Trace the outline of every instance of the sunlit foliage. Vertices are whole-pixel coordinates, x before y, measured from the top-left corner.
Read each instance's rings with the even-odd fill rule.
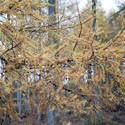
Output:
[[[65,15],[65,10],[57,12],[56,15],[48,16],[47,12],[48,2],[37,0],[0,0],[0,39],[1,43],[0,48],[0,57],[4,59],[5,64],[2,69],[4,74],[0,80],[0,112],[3,117],[7,112],[12,118],[17,118],[17,105],[13,102],[18,99],[14,97],[14,93],[21,91],[22,97],[22,105],[28,104],[28,109],[30,113],[34,107],[40,112],[46,112],[47,108],[50,106],[52,110],[59,109],[64,111],[70,108],[75,112],[89,114],[97,109],[98,110],[102,110],[105,105],[113,107],[115,103],[118,103],[124,99],[125,89],[124,91],[125,83],[124,64],[125,60],[124,56],[125,50],[125,21],[122,22],[122,27],[114,37],[105,42],[105,37],[107,38],[109,34],[106,29],[107,23],[101,13],[97,15],[97,23],[96,32],[93,33],[92,28],[92,14],[90,13],[91,9],[89,8],[83,12],[78,12],[74,17]],[[53,35],[57,41],[57,43],[53,45]],[[16,80],[20,86],[18,89],[15,83]],[[91,67],[91,72],[88,72],[88,67]],[[95,104],[94,101],[96,99],[100,101]],[[52,17],[58,19],[50,21]],[[90,74],[91,78],[87,79]],[[29,93],[26,91],[29,90]]]

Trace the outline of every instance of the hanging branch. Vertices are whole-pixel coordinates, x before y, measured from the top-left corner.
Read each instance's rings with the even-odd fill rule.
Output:
[[[79,20],[80,29],[78,37],[80,38],[81,37],[82,29],[82,24],[81,17],[78,5],[78,1],[77,3],[77,8]],[[74,52],[75,50],[75,49],[78,43],[78,41],[77,41],[74,46],[73,49]]]

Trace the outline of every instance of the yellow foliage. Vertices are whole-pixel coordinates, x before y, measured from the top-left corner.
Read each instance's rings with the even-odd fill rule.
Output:
[[[22,100],[23,104],[25,101],[32,107],[37,107],[38,112],[45,112],[49,106],[53,111],[57,108],[64,109],[67,107],[72,108],[76,112],[80,113],[85,112],[89,112],[90,110],[94,110],[93,101],[96,98],[102,99],[106,104],[110,105],[110,102],[119,102],[117,101],[123,98],[118,99],[117,93],[120,92],[125,94],[122,90],[122,86],[125,86],[125,75],[124,71],[121,71],[120,67],[124,70],[124,65],[121,65],[121,62],[125,61],[124,57],[125,49],[125,32],[123,32],[125,28],[124,23],[121,29],[115,37],[107,42],[103,41],[106,36],[107,39],[107,29],[102,30],[102,24],[98,23],[97,32],[93,34],[90,21],[92,21],[92,17],[89,13],[77,15],[77,17],[81,15],[81,19],[84,18],[81,22],[73,19],[69,20],[64,14],[59,21],[60,22],[52,20],[56,15],[53,15],[53,17],[47,15],[42,11],[40,11],[40,8],[45,9],[43,5],[46,3],[38,1],[30,0],[23,0],[19,2],[13,0],[11,1],[6,1],[0,4],[4,8],[0,8],[0,15],[4,14],[8,15],[7,19],[0,23],[0,30],[3,35],[1,41],[5,44],[5,49],[0,50],[0,56],[7,60],[7,64],[2,67],[4,74],[7,79],[6,81],[1,78],[0,83],[0,97],[6,102],[6,106],[0,109],[5,113],[9,108],[11,116],[17,118],[17,114],[14,113],[17,107],[13,103],[14,99],[13,96],[15,92],[21,92],[23,97]],[[120,84],[117,90],[113,91],[113,87],[114,83]],[[101,42],[95,39],[96,34],[100,35]],[[51,43],[53,38],[56,38],[57,42],[56,44]],[[20,86],[20,89],[13,82],[17,80]],[[99,94],[97,94],[96,87],[99,89]],[[62,15],[62,12],[58,12],[57,15]],[[72,21],[76,21],[76,23],[72,25]],[[66,21],[70,21],[70,23],[63,23]],[[106,92],[102,94],[103,88]],[[101,108],[98,104],[96,108]],[[51,20],[49,24],[47,20]],[[66,123],[64,124],[70,125],[70,123]],[[30,91],[28,94],[28,88]],[[38,100],[38,103],[35,101]]]

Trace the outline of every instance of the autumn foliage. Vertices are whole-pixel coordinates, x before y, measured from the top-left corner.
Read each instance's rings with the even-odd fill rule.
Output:
[[[28,106],[27,112],[32,112],[34,108],[39,112],[46,112],[49,106],[53,110],[58,110],[65,111],[70,108],[73,111],[77,113],[90,114],[97,111],[103,111],[105,106],[115,108],[115,104],[118,104],[124,101],[125,92],[124,88],[125,84],[124,64],[125,60],[124,56],[125,52],[125,23],[123,19],[121,28],[114,37],[106,42],[105,41],[109,34],[106,30],[103,33],[103,39],[101,39],[102,32],[98,20],[102,20],[97,16],[97,23],[96,32],[92,32],[92,23],[93,15],[90,13],[91,9],[89,8],[83,12],[79,12],[75,15],[69,17],[64,10],[57,11],[56,15],[48,15],[46,11],[49,5],[46,1],[41,2],[38,0],[0,0],[0,15],[2,18],[0,21],[0,39],[1,43],[0,50],[0,57],[3,61],[2,69],[3,73],[0,78],[0,116],[4,117],[7,112],[12,118],[18,118],[17,107],[17,98],[13,95],[20,90],[22,99],[22,107]],[[53,38],[56,38],[56,43],[53,43]],[[16,83],[18,83],[20,87],[17,87]]]

